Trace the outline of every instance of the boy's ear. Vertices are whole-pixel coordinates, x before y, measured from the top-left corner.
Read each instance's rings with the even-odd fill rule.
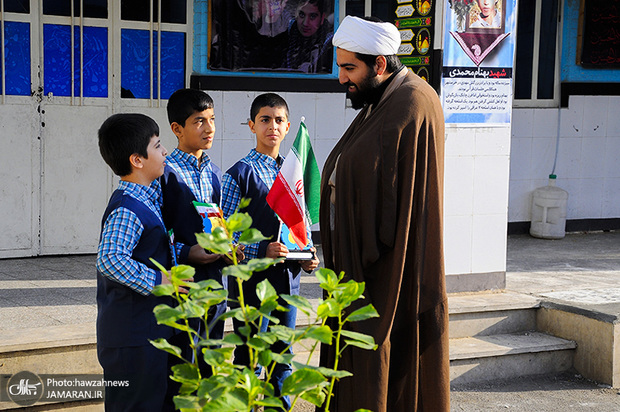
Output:
[[[172,131],[175,135],[178,138],[182,136],[182,131],[183,129],[181,125],[176,122],[172,122],[171,125],[171,129]]]
[[[255,122],[251,120],[248,120],[248,125],[252,133],[256,133],[254,128],[255,124]]]
[[[139,154],[135,153],[129,157],[129,159],[130,163],[133,169],[141,169],[143,166],[142,158]]]

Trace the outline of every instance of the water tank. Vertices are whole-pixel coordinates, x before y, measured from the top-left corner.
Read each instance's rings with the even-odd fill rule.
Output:
[[[547,186],[541,187],[534,190],[532,197],[531,220],[530,234],[534,237],[548,239],[562,239],[565,235],[565,231],[568,193],[564,190],[555,186],[556,182],[556,175],[549,175],[549,182]]]

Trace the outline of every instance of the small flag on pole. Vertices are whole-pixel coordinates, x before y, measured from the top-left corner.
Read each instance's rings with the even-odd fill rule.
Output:
[[[320,198],[320,174],[310,141],[309,134],[302,118],[297,136],[267,197],[267,202],[289,229],[298,247],[302,249],[308,244],[306,224],[310,225],[318,222]],[[306,222],[306,211],[307,209],[310,222]]]

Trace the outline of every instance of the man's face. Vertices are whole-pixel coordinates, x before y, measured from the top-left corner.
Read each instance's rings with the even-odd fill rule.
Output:
[[[360,109],[369,101],[372,91],[381,84],[377,76],[376,68],[370,68],[361,60],[357,58],[355,53],[339,48],[336,49],[337,64],[339,67],[339,82],[347,87],[347,96],[351,101],[353,109]]]
[[[320,26],[323,24],[324,19],[324,15],[320,12],[316,4],[304,3],[297,11],[297,17],[296,17],[298,28],[301,34],[305,37],[309,37],[315,34]]]
[[[478,6],[480,8],[482,16],[486,17],[492,14],[494,10],[494,1],[496,0],[477,0]]]

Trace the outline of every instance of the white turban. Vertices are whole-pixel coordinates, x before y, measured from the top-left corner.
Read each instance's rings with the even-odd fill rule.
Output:
[[[396,55],[401,42],[400,34],[398,30],[393,24],[385,22],[375,22],[369,21],[353,16],[346,16],[338,28],[332,40],[334,46],[348,51],[377,56],[380,55]]]

